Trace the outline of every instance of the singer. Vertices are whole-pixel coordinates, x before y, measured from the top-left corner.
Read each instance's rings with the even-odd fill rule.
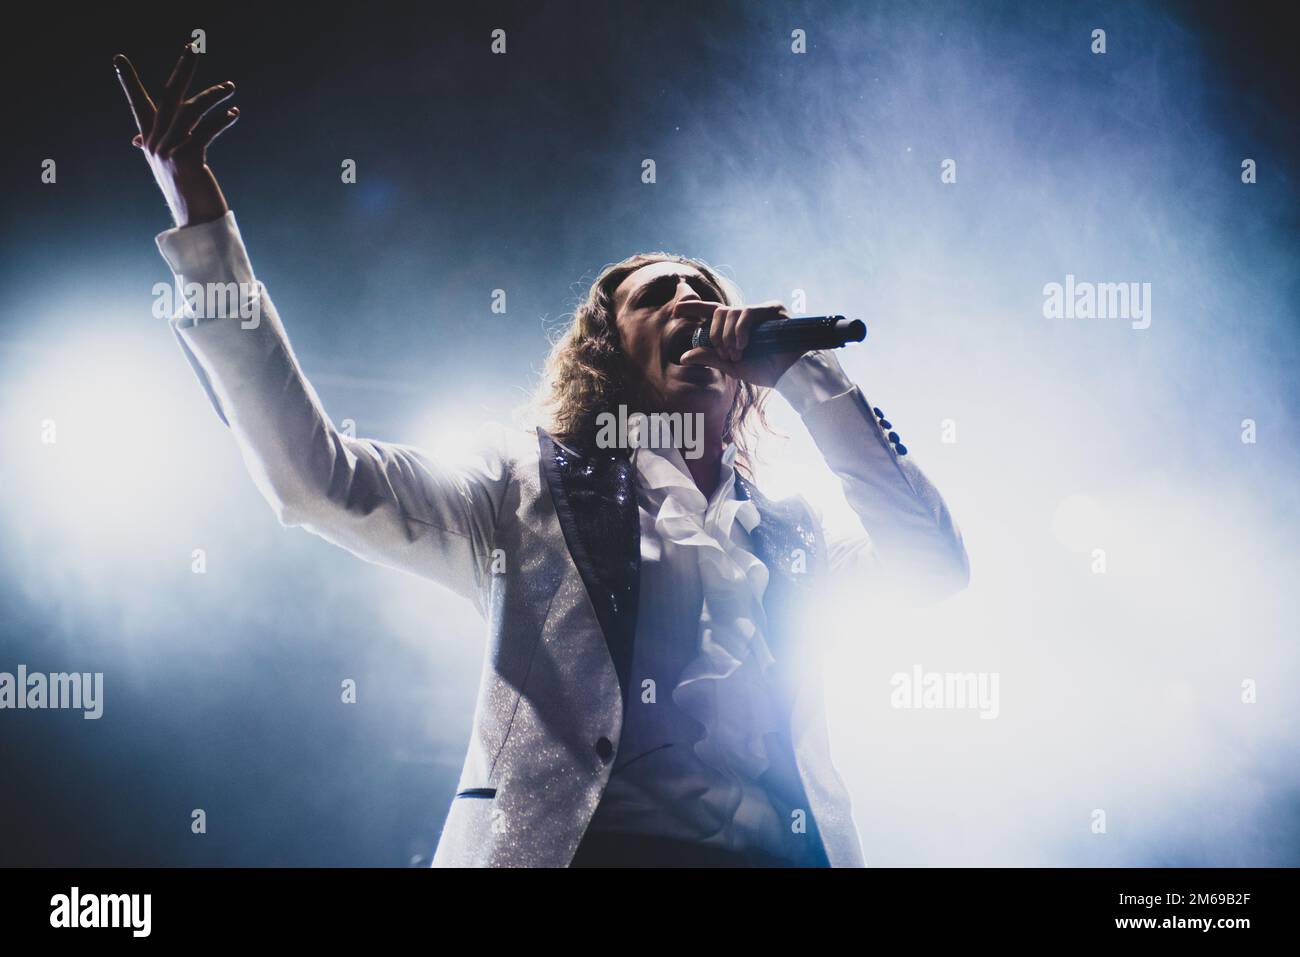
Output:
[[[189,95],[197,57],[187,45],[155,103],[124,55],[113,59],[136,121],[136,138],[177,224],[157,237],[158,248],[178,277],[244,291],[239,313],[260,321],[208,315],[187,301],[170,320],[177,339],[280,523],[304,528],[368,560],[425,576],[474,601],[487,622],[488,648],[468,752],[436,853],[434,866],[860,866],[864,860],[846,789],[832,766],[820,692],[818,638],[806,615],[838,578],[886,603],[914,593],[942,598],[966,586],[969,565],[961,537],[939,493],[915,465],[894,428],[847,377],[831,351],[745,355],[755,328],[789,314],[779,302],[743,306],[735,289],[703,262],[660,253],[633,256],[603,270],[548,357],[538,393],[537,429],[492,440],[471,464],[451,464],[438,451],[351,437],[337,430],[300,368],[267,290],[257,281],[234,217],[205,158],[208,145],[237,120],[228,82]],[[755,486],[751,444],[773,390],[800,414],[862,523],[850,536],[828,536],[802,498],[774,502]],[[698,417],[701,454],[686,459],[672,443],[624,449],[596,443],[596,419],[624,408],[634,412]],[[707,324],[711,348],[688,348],[694,330]]]

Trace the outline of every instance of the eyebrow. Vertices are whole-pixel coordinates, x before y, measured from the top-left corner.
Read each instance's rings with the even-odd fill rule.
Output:
[[[720,302],[724,298],[720,289],[713,284],[702,274],[678,272],[679,273],[665,273],[645,282],[628,297],[632,301],[638,301],[642,295],[667,280],[673,280],[675,285],[677,281],[686,280],[700,295],[709,294],[715,295]]]

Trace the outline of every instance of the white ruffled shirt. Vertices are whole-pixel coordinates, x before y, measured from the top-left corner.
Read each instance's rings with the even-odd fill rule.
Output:
[[[627,708],[617,762],[592,828],[661,836],[736,850],[757,849],[780,855],[788,842],[785,810],[776,808],[757,779],[769,768],[766,735],[785,733],[789,717],[779,714],[769,672],[774,663],[765,638],[766,623],[762,602],[769,570],[751,550],[749,534],[760,520],[754,504],[735,495],[735,446],[724,452],[718,487],[708,500],[695,485],[678,450],[634,449],[642,537],[639,609]]]

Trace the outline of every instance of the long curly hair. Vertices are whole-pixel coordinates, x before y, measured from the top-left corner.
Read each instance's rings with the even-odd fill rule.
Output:
[[[626,364],[615,320],[614,293],[623,281],[640,267],[660,262],[673,262],[693,266],[717,289],[721,303],[734,306],[744,301],[737,286],[704,261],[663,252],[640,253],[604,267],[567,324],[553,339],[533,405],[543,427],[558,439],[586,446],[595,434],[597,416],[603,412],[614,412],[629,400]],[[737,445],[737,462],[748,472],[752,471],[754,445],[760,433],[769,430],[764,411],[768,389],[741,381],[725,422],[723,441]]]

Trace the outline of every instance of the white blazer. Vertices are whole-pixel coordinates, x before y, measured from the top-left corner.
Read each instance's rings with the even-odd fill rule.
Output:
[[[412,447],[346,436],[337,430],[302,372],[273,304],[253,272],[232,212],[219,221],[161,233],[156,242],[175,273],[187,282],[236,284],[259,319],[197,318],[185,307],[170,321],[181,346],[223,421],[228,425],[256,484],[283,525],[303,527],[365,559],[434,579],[473,601],[486,620],[488,644],[467,756],[433,862],[435,866],[568,866],[604,791],[618,748],[624,705],[619,669],[620,595],[636,591],[587,550],[572,518],[580,499],[565,492],[563,469],[589,477],[600,463],[573,470],[578,453],[555,443],[545,433],[508,435],[490,443],[473,463],[451,465]],[[880,409],[873,410],[829,353],[809,353],[777,385],[806,423],[866,531],[828,544],[818,528],[799,532],[812,548],[823,550],[826,565],[864,576],[863,584],[923,587],[937,598],[965,587],[970,569],[962,539],[939,494],[910,459]],[[815,657],[808,656],[792,696],[790,739],[809,808],[832,866],[860,866],[864,861],[846,790],[831,763]],[[794,510],[764,502],[759,529],[783,515],[806,527],[814,522],[801,501]],[[610,482],[626,480],[611,458]],[[587,540],[593,550],[609,544]]]

